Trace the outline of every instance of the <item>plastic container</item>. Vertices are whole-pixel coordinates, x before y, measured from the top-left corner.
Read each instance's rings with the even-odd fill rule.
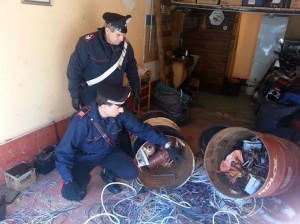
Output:
[[[254,94],[255,90],[258,85],[257,83],[256,85],[256,80],[247,80],[246,84],[246,88],[245,91],[246,95],[252,96]]]
[[[208,144],[205,154],[204,162],[207,174],[211,182],[218,191],[227,196],[233,198],[244,198],[251,197],[260,198],[268,196],[278,195],[286,192],[299,184],[300,176],[300,151],[297,145],[289,141],[270,134],[255,132],[245,128],[237,127],[231,127],[222,130],[215,134]],[[231,190],[228,181],[224,181],[224,175],[216,171],[220,169],[220,163],[225,157],[233,151],[233,147],[237,142],[241,142],[246,139],[252,139],[255,138],[259,138],[263,143],[267,151],[269,160],[269,167],[268,174],[265,180],[255,192],[250,191],[248,192],[254,193],[249,195],[247,192],[237,194]],[[253,186],[256,187],[260,184],[253,180]]]

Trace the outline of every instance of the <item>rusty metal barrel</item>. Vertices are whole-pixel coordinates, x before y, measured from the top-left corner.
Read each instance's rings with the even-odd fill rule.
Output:
[[[204,159],[205,168],[209,178],[214,187],[220,192],[225,195],[232,198],[244,198],[249,197],[262,198],[262,197],[278,195],[286,192],[294,186],[298,185],[300,182],[300,148],[295,144],[289,141],[270,134],[262,133],[239,127],[230,127],[222,130],[212,137],[207,146]],[[267,176],[265,180],[257,190],[250,195],[245,192],[243,193],[238,193],[232,190],[230,184],[218,170],[220,170],[220,164],[225,157],[233,151],[233,147],[236,142],[242,141],[245,139],[250,139],[253,138],[259,138],[267,151],[269,164]]]
[[[195,162],[193,153],[191,149],[185,141],[180,129],[177,125],[164,114],[158,111],[150,111],[143,114],[140,118],[141,121],[150,125],[155,129],[164,133],[168,139],[172,142],[181,146],[182,155],[185,157],[185,160],[179,162],[167,164],[163,164],[158,166],[152,167],[150,163],[149,165],[144,167],[140,167],[139,177],[138,178],[142,184],[150,189],[157,190],[164,188],[169,190],[178,188],[187,182],[194,171]],[[168,156],[163,149],[155,148],[156,146],[137,137],[133,135],[132,140],[133,151],[135,152],[135,161],[138,163],[140,159],[142,160],[145,156],[144,150],[148,149],[153,151],[154,147],[156,152],[156,155],[163,156]],[[154,157],[154,155],[146,159],[150,159]]]

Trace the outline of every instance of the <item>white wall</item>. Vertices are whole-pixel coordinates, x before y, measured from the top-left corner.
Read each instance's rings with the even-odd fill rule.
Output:
[[[67,87],[66,68],[71,54],[79,37],[87,33],[95,31],[103,25],[102,14],[107,11],[116,12],[122,14],[130,14],[134,17],[128,27],[129,31],[127,36],[135,50],[135,54],[138,64],[142,63],[145,13],[145,2],[137,0],[53,0],[53,6],[45,6],[22,4],[20,0],[1,0],[0,13],[0,41],[1,45],[0,56],[0,103],[1,107],[0,114],[0,144],[4,142],[40,128],[52,122],[66,118],[73,112]]]

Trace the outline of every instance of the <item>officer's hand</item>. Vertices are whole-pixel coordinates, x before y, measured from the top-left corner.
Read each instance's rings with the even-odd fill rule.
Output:
[[[140,104],[140,92],[141,91],[137,90],[133,92],[134,102],[134,104],[137,108]]]
[[[71,181],[71,182],[64,183],[61,193],[64,198],[71,201],[79,201],[81,200],[80,191],[78,186],[75,182]]]
[[[72,98],[72,105],[74,109],[78,111],[79,110],[80,110],[82,106],[79,98]]]
[[[170,146],[170,147],[166,149],[170,157],[174,162],[178,162],[184,160],[185,160],[185,159],[184,155],[183,157],[179,149],[173,146]]]

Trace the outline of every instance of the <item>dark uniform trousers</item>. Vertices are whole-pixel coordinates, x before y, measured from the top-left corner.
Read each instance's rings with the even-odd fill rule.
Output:
[[[83,152],[79,151],[75,151],[74,162],[72,171],[74,182],[77,183],[80,189],[85,189],[87,186],[91,178],[90,173],[95,167],[99,166],[106,169],[111,171],[118,177],[123,179],[130,180],[135,179],[138,175],[138,171],[137,167],[132,158],[130,158],[120,147],[115,147],[112,152],[107,155],[101,157],[96,154],[87,154]]]

